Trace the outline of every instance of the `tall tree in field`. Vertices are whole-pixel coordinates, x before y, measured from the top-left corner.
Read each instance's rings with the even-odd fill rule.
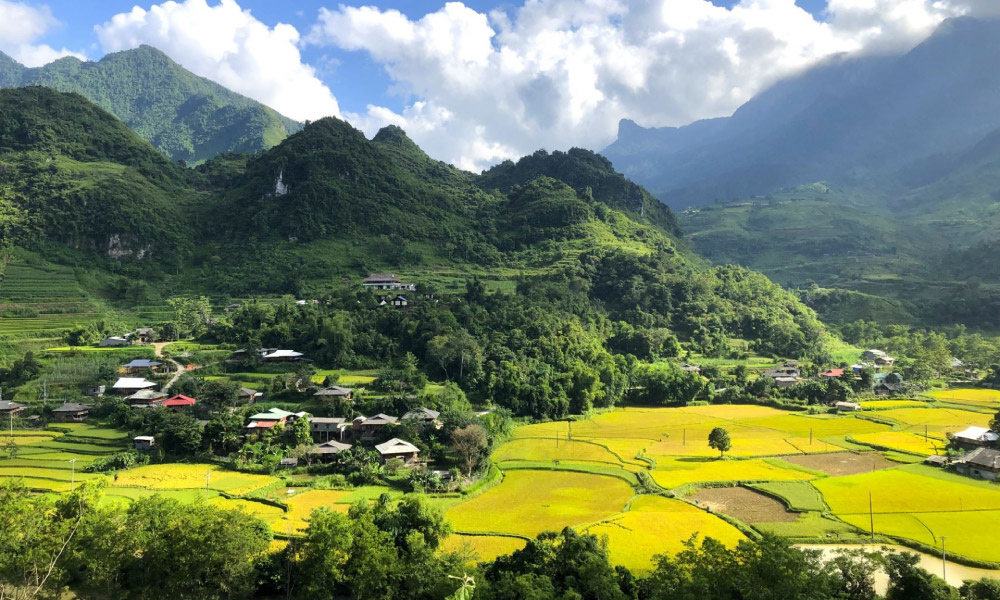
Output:
[[[488,446],[488,440],[486,432],[480,425],[472,424],[453,431],[451,435],[451,447],[458,456],[469,477]]]
[[[728,431],[721,427],[716,427],[709,433],[708,442],[711,448],[715,449],[720,451],[720,457],[724,455],[725,452],[731,450],[731,440]]]

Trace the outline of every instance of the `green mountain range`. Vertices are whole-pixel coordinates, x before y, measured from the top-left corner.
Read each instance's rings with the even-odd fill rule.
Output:
[[[62,91],[79,93],[117,117],[171,159],[198,163],[225,152],[254,152],[271,147],[301,128],[300,124],[257,102],[189,72],[157,49],[145,45],[135,49],[109,54],[97,62],[82,61],[72,57],[66,57],[37,68],[26,68],[0,52],[0,87],[44,86]]]
[[[172,163],[110,115],[78,95],[32,87],[0,91],[0,184],[6,245],[88,273],[83,284],[106,300],[130,306],[160,302],[167,296],[196,292],[222,298],[288,293],[313,298],[374,271],[396,272],[439,291],[458,290],[475,278],[498,290],[512,292],[524,285],[543,286],[552,310],[602,314],[629,327],[695,341],[699,348],[722,352],[733,338],[747,340],[760,350],[790,356],[820,351],[825,335],[813,312],[760,274],[737,268],[710,268],[678,239],[675,215],[589,150],[537,154],[476,176],[431,159],[397,127],[387,127],[370,140],[344,122],[330,117],[312,123],[275,147],[252,156],[225,153],[193,169]]]

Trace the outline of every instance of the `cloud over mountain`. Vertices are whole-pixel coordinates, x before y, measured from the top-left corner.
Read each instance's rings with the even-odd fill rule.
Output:
[[[30,6],[24,3],[7,0],[0,0],[0,50],[6,53],[22,64],[31,67],[39,66],[65,56],[75,56],[79,58],[85,58],[82,54],[65,49],[57,50],[46,44],[35,43],[38,39],[51,29],[60,25],[47,6]]]
[[[107,53],[148,44],[161,50],[189,70],[261,102],[294,119],[302,120],[340,114],[338,103],[332,92],[317,76],[314,68],[303,62],[299,49],[300,34],[293,26],[280,23],[272,28],[258,20],[234,0],[224,0],[211,6],[204,0],[185,0],[154,5],[148,10],[136,6],[130,12],[118,14],[95,28],[102,47]]]

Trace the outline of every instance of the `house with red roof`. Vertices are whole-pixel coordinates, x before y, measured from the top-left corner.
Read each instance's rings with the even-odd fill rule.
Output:
[[[841,377],[844,373],[844,369],[831,369],[824,372],[819,373],[819,376],[825,378],[837,378]]]
[[[161,401],[157,404],[165,408],[170,408],[175,410],[186,407],[192,406],[196,404],[196,399],[183,395],[179,394]]]

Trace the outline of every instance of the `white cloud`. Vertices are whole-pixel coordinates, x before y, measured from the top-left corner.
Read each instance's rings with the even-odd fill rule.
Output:
[[[224,0],[212,6],[204,0],[186,0],[181,2],[168,1],[146,10],[137,6],[129,12],[117,14],[109,21],[94,28],[105,52],[124,50],[146,44],[156,47],[193,72],[261,102],[296,120],[314,119],[340,114],[336,98],[317,76],[314,68],[302,62],[299,47],[300,35],[293,26],[280,23],[272,28],[257,20],[234,0]]]
[[[84,60],[84,55],[65,49],[57,50],[46,44],[34,43],[52,28],[60,25],[47,6],[30,6],[21,2],[6,0],[0,0],[0,49],[22,64],[31,67],[39,66],[65,56],[75,56]]]
[[[307,42],[366,52],[384,67],[398,89],[411,96],[401,112],[370,105],[366,113],[345,115],[369,134],[383,124],[400,124],[433,156],[467,168],[479,168],[541,148],[561,149],[576,145],[599,149],[614,140],[619,119],[628,117],[648,126],[682,125],[697,119],[729,114],[741,104],[777,80],[836,53],[899,50],[917,43],[945,18],[962,14],[986,15],[1000,13],[998,0],[829,0],[826,19],[818,20],[789,0],[740,0],[731,10],[713,5],[709,0],[530,0],[510,14],[498,10],[486,15],[453,1],[415,21],[397,11],[364,6],[320,10],[318,23],[306,38]]]

